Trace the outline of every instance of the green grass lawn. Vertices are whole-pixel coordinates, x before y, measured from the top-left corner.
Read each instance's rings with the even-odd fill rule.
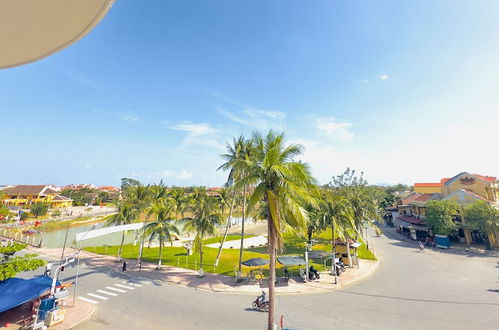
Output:
[[[238,264],[239,258],[239,249],[223,249],[218,268],[213,267],[217,255],[218,249],[204,246],[204,271],[212,273],[233,276]],[[163,247],[162,258],[162,264],[167,265],[197,270],[199,269],[199,254],[197,253],[187,257],[186,250],[182,247],[167,247]],[[284,235],[285,241],[285,249],[281,255],[303,255],[305,248],[305,239],[292,235]],[[331,251],[331,230],[322,233],[315,238],[318,242],[313,248],[313,250],[320,250]],[[259,257],[269,260],[267,247],[246,248],[243,252],[243,261],[252,258]],[[89,247],[84,249],[88,251],[105,255],[110,255],[117,256],[119,248],[119,246],[103,247]],[[148,262],[157,263],[159,255],[159,248],[149,248],[145,247],[143,253],[143,260]],[[124,245],[122,254],[123,258],[134,259],[138,258],[139,246],[130,245]],[[367,250],[364,244],[358,250],[359,259],[377,260],[372,252]],[[321,259],[310,259],[311,264],[320,271],[325,269]],[[204,245],[219,242],[222,237],[216,237],[204,240]],[[284,268],[277,262],[277,276],[283,276]],[[235,240],[240,239],[240,235],[229,235],[226,240]],[[253,268],[243,266],[242,271],[245,274]],[[298,273],[298,266],[290,268],[294,275]],[[262,269],[265,276],[268,276],[268,265]],[[338,253],[342,252],[340,247],[338,247]],[[245,237],[250,237],[255,235],[245,235]]]

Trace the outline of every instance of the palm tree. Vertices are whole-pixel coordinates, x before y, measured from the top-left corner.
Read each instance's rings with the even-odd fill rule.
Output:
[[[175,214],[177,218],[182,217],[183,217],[187,201],[185,189],[179,187],[175,187],[169,191],[168,196],[174,201],[175,207]]]
[[[162,248],[165,241],[169,241],[173,247],[173,241],[174,235],[180,235],[179,231],[176,226],[173,218],[175,214],[175,204],[170,200],[160,199],[153,203],[147,216],[153,216],[155,219],[143,227],[143,237],[149,237],[149,247],[153,240],[157,239],[159,242],[159,257],[157,269],[161,269],[162,259]]]
[[[106,226],[117,226],[130,224],[136,221],[137,217],[137,209],[129,202],[117,202],[117,213],[112,215],[109,220],[106,221]],[[121,260],[123,244],[124,243],[125,231],[122,231],[122,237],[120,247],[118,254],[118,260]]]
[[[230,170],[226,184],[227,187],[231,187],[235,180],[239,179],[244,173],[245,164],[244,161],[249,155],[251,147],[251,141],[246,140],[242,135],[237,138],[233,138],[232,146],[230,143],[226,143],[227,153],[220,156],[226,161],[216,170],[221,169],[225,171]],[[224,243],[226,239],[232,215],[236,200],[236,189],[232,189],[232,200],[224,234],[215,263],[215,267],[218,263]],[[238,271],[241,272],[242,262],[242,253],[244,241],[244,232],[246,209],[246,185],[243,188],[243,204],[241,230],[241,241]]]
[[[200,253],[200,276],[203,276],[203,238],[207,235],[216,235],[217,230],[216,226],[220,224],[222,217],[219,206],[219,202],[216,198],[202,194],[196,193],[191,198],[191,202],[187,209],[192,215],[192,217],[182,219],[181,222],[185,231],[190,232],[195,232],[196,234],[193,244],[195,251]]]
[[[214,267],[217,267],[221,256],[222,248],[223,250],[223,245],[227,237],[228,232],[231,223],[230,220],[232,216],[235,204],[235,190],[228,188],[223,188],[220,193],[221,210],[223,215],[225,212],[225,208],[230,205],[229,209],[229,213],[226,222],[226,226],[224,232],[223,238],[222,238],[221,242],[214,265]]]
[[[269,303],[268,330],[273,329],[274,321],[274,314],[275,268],[276,250],[282,250],[284,245],[282,234],[284,229],[288,231],[304,232],[308,221],[308,215],[302,205],[315,203],[310,192],[314,189],[316,182],[312,177],[307,164],[292,160],[302,152],[302,146],[293,144],[286,147],[284,133],[276,135],[271,131],[264,137],[257,133],[253,133],[253,141],[254,153],[252,158],[244,160],[248,169],[236,184],[236,188],[256,183],[256,187],[250,198],[248,209],[252,210],[258,204],[263,202],[268,208],[268,247],[270,256],[269,273]]]

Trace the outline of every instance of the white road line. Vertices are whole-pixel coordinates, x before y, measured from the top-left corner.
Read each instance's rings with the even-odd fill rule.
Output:
[[[107,300],[110,298],[102,296],[95,294],[91,293],[87,293],[88,297],[89,296],[103,300]]]
[[[94,304],[98,304],[98,301],[97,301],[83,297],[79,296],[78,299]]]
[[[116,286],[127,289],[134,290],[134,288],[132,287],[120,284],[115,284],[115,286]]]
[[[102,290],[95,290],[98,292],[108,295],[113,296],[117,296],[117,294]]]
[[[122,281],[122,283],[135,286],[139,287],[143,287],[142,286],[141,284],[134,283],[136,282],[126,281]]]
[[[112,287],[106,287],[106,289],[112,290],[118,292],[124,293],[128,291],[120,289],[119,289]]]

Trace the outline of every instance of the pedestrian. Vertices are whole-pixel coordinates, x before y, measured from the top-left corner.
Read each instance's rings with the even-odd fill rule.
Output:
[[[126,270],[126,266],[127,266],[126,262],[123,262],[122,268],[122,272],[125,272]]]
[[[419,240],[419,247],[420,253],[423,253],[424,251],[424,245],[421,240],[420,242]]]
[[[46,276],[50,276],[51,272],[52,264],[50,261],[46,264],[44,275]]]

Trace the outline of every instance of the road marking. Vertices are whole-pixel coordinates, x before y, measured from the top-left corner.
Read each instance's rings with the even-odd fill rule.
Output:
[[[97,301],[83,297],[79,296],[78,299],[94,304],[98,304],[98,301]]]
[[[146,284],[151,284],[151,282],[147,281],[142,281],[139,283]]]
[[[117,296],[117,294],[102,290],[95,290],[98,292],[112,296]]]
[[[134,290],[134,288],[132,287],[120,284],[115,284],[115,286],[116,286],[127,289]]]
[[[89,296],[103,300],[107,300],[110,298],[102,296],[95,294],[91,293],[87,293],[88,296],[89,294]]]
[[[105,287],[108,289],[123,293],[128,292],[125,290],[119,289],[112,287]]]
[[[127,281],[123,281],[122,283],[130,285],[133,285],[138,287],[142,287],[142,286],[141,284],[137,284],[134,282]]]

